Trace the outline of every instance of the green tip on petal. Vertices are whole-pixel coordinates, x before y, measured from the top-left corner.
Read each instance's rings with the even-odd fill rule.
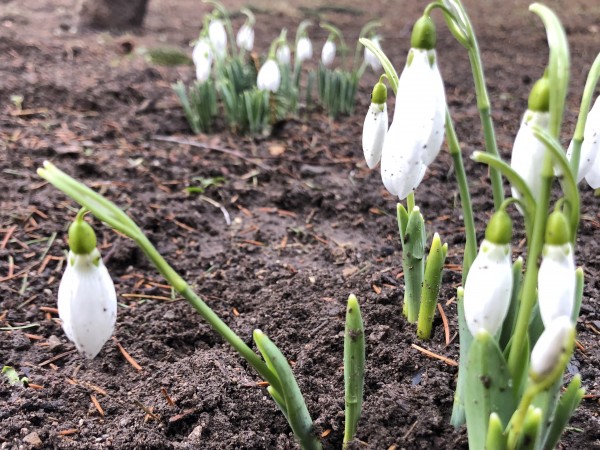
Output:
[[[68,233],[69,246],[72,252],[76,254],[89,255],[96,247],[97,242],[95,233],[93,229],[83,218],[83,213],[80,212],[77,216],[73,223],[69,226]]]
[[[436,28],[434,23],[430,16],[422,16],[414,25],[411,37],[411,47],[419,49],[431,50],[435,48],[437,38],[436,37]]]
[[[371,98],[372,103],[378,104],[380,105],[386,103],[387,97],[387,88],[383,82],[379,81],[374,86]]]
[[[530,93],[528,101],[528,109],[532,111],[541,112],[548,112],[550,105],[550,83],[549,78],[544,76],[537,81],[534,85]]]
[[[554,210],[548,218],[545,235],[545,243],[551,245],[563,245],[570,242],[570,226],[565,214],[558,210]]]
[[[485,237],[488,241],[498,245],[506,245],[511,242],[513,233],[512,220],[506,211],[501,209],[494,213],[489,222],[485,232]]]

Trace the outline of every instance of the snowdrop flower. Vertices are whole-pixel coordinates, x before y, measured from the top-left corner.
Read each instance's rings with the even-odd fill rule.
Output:
[[[532,129],[533,125],[547,130],[549,126],[549,80],[544,77],[536,82],[530,94],[528,108],[523,118],[513,146],[511,161],[511,166],[523,179],[530,189],[534,199],[538,199],[540,194],[542,181],[541,176],[541,170],[546,149],[545,145],[534,136]],[[513,198],[521,198],[520,193],[513,186],[512,191]]]
[[[210,41],[212,45],[216,55],[219,58],[223,58],[227,51],[227,34],[223,22],[219,19],[212,19],[210,22],[208,32]]]
[[[586,121],[584,133],[584,139],[581,146],[580,160],[577,181],[579,183],[584,177],[588,184],[594,189],[600,188],[600,157],[597,156],[600,154],[600,97],[598,97],[588,114]],[[573,145],[572,141],[567,151],[567,157],[571,159]]]
[[[83,213],[80,213],[69,229],[69,240],[70,250],[68,255],[67,266],[60,283],[58,293],[58,309],[63,329],[68,338],[73,342],[80,353],[91,359],[97,355],[106,341],[112,336],[116,320],[117,306],[117,300],[114,285],[96,247],[96,240],[94,232],[90,225],[83,220]]]
[[[531,375],[534,381],[540,381],[552,373],[554,368],[558,365],[562,358],[572,347],[574,340],[575,331],[574,326],[569,317],[562,316],[557,318],[548,325],[540,336],[531,353],[530,370]]]
[[[279,68],[276,61],[270,57],[263,65],[260,69],[258,73],[257,80],[257,87],[262,90],[268,90],[274,93],[278,91],[280,85],[281,77]]]
[[[237,46],[241,49],[243,49],[250,52],[253,48],[255,33],[253,27],[247,22],[241,26],[238,32],[236,39]]]
[[[541,317],[545,327],[548,328],[553,321],[559,317],[564,316],[570,318],[573,312],[576,286],[576,277],[573,246],[570,241],[569,225],[563,213],[557,210],[552,213],[548,219],[546,230],[546,240],[543,250],[543,256],[538,275],[538,298]]]
[[[415,23],[411,43],[412,47],[409,53],[406,65],[399,80],[393,120],[383,146],[381,162],[381,172],[383,183],[388,191],[402,200],[420,184],[427,167],[435,158],[440,151],[444,136],[446,103],[443,82],[436,62],[435,41],[435,26],[429,17],[424,16]]]
[[[208,80],[210,76],[212,63],[212,53],[210,43],[206,38],[200,38],[193,49],[192,58],[196,68],[196,77],[199,82],[204,82]]]
[[[290,48],[287,43],[284,43],[278,47],[276,53],[276,58],[279,64],[284,65],[289,65],[291,60],[291,52]]]
[[[298,39],[296,49],[296,59],[298,63],[302,63],[304,61],[312,58],[313,54],[312,42],[310,40],[307,36],[303,36]]]
[[[478,254],[469,271],[464,290],[464,307],[466,323],[472,335],[476,336],[482,329],[494,336],[498,332],[506,316],[510,303],[513,281],[511,262],[511,252],[510,241],[512,237],[512,222],[505,210],[498,210],[492,217],[486,229],[486,236],[482,243]]]
[[[382,67],[381,63],[374,53],[372,51],[365,47],[364,52],[364,63],[369,66],[375,71],[379,71]],[[377,35],[370,40],[377,48],[381,49],[380,43],[380,39]]]
[[[333,62],[335,58],[336,52],[336,46],[334,41],[331,38],[327,40],[322,49],[321,58],[322,63],[326,67],[330,67]]]
[[[388,127],[388,116],[386,100],[387,100],[387,89],[385,85],[382,81],[383,75],[374,87],[372,95],[372,101],[367,114],[363,125],[362,144],[364,156],[368,167],[371,169],[375,167],[381,158],[381,154]]]

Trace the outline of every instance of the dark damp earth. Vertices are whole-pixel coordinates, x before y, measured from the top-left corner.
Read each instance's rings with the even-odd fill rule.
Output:
[[[192,67],[165,68],[149,64],[141,50],[163,46],[185,48],[196,37],[207,6],[191,0],[152,0],[143,31],[136,34],[75,33],[75,0],[3,0],[0,9],[0,361],[29,379],[28,387],[12,386],[0,379],[0,449],[54,448],[77,449],[284,449],[297,448],[290,429],[253,370],[233,352],[183,300],[172,297],[164,281],[131,241],[94,221],[101,252],[115,282],[120,303],[115,336],[94,360],[83,359],[64,335],[55,313],[57,288],[65,265],[66,229],[76,212],[76,205],[37,176],[35,171],[46,159],[126,208],[169,262],[250,346],[253,328],[265,331],[290,361],[325,449],[340,449],[343,435],[343,325],[346,299],[351,292],[359,297],[366,327],[367,359],[364,409],[353,449],[467,449],[465,429],[454,430],[449,423],[457,370],[450,362],[458,359],[455,293],[459,284],[464,235],[456,184],[446,148],[430,167],[416,195],[431,235],[436,230],[450,246],[440,303],[449,321],[450,344],[446,343],[441,317],[436,313],[433,340],[421,342],[401,315],[403,283],[394,198],[384,190],[378,170],[368,171],[361,154],[361,129],[376,74],[368,72],[361,82],[355,115],[332,121],[318,109],[281,124],[270,137],[238,137],[219,124],[216,135],[192,136],[170,85],[179,79],[192,80]],[[468,2],[467,6],[477,31],[488,81],[499,148],[507,159],[533,81],[542,74],[547,57],[546,36],[540,21],[527,10],[528,2]],[[598,314],[600,201],[582,184],[583,213],[576,262],[584,267],[586,278],[583,307],[577,328],[579,344],[564,378],[580,373],[588,396],[575,413],[560,444],[563,449],[600,449]],[[347,1],[333,9],[308,0],[298,5],[260,1],[250,4],[258,10],[256,48],[264,51],[283,25],[293,34],[299,21],[316,13],[342,29],[352,46],[361,26],[372,18],[383,17],[383,47],[399,69],[404,64],[412,24],[425,4]],[[439,30],[439,61],[469,176],[480,239],[492,206],[488,172],[467,157],[483,145],[466,54],[435,15]],[[572,134],[586,74],[598,51],[600,8],[594,0],[550,1],[565,24],[572,50],[572,79],[563,132],[565,144]],[[203,179],[223,177],[223,186],[210,186],[202,195],[222,205],[232,219],[228,227],[222,209],[184,189]],[[315,26],[310,31],[318,53],[327,33]],[[446,358],[446,362],[432,358],[412,347],[414,343]],[[524,252],[519,223],[514,255]],[[116,342],[140,365],[140,371],[124,358]],[[233,11],[244,5],[235,0],[225,4]],[[204,149],[180,143],[190,140],[204,144]]]

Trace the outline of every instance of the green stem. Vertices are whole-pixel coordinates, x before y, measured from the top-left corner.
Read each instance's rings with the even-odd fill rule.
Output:
[[[554,174],[551,153],[546,151],[542,165],[541,175],[542,183],[536,209],[532,235],[527,258],[521,303],[518,313],[510,351],[508,361],[509,370],[516,383],[518,379],[517,374],[521,373],[523,365],[529,363],[522,360],[521,350],[525,343],[532,310],[537,298],[538,260],[541,254],[543,244],[550,198],[550,190]],[[521,386],[514,386],[514,392],[520,392]]]

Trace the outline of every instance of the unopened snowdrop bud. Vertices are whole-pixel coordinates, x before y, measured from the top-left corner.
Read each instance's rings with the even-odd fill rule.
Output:
[[[211,19],[208,32],[210,41],[212,45],[216,55],[219,58],[223,58],[227,51],[227,34],[223,22],[219,19]]]
[[[372,51],[365,47],[364,54],[364,61],[366,65],[371,67],[375,71],[379,71],[382,67],[381,63],[377,57]],[[380,38],[376,36],[371,39],[371,41],[374,45],[380,49],[381,49],[380,42]]]
[[[296,59],[298,63],[301,63],[312,58],[313,54],[312,43],[310,39],[306,36],[301,36],[298,40],[296,48]]]
[[[64,332],[80,352],[88,358],[94,358],[100,351],[105,342],[112,336],[116,320],[117,300],[114,285],[96,247],[96,238],[92,227],[83,220],[83,212],[80,213],[69,229],[69,242],[70,250],[68,255],[67,266],[60,283],[58,294],[58,310]]]
[[[541,171],[546,150],[545,145],[534,136],[532,129],[533,125],[546,130],[549,126],[549,97],[550,87],[548,78],[544,77],[535,83],[529,97],[528,108],[523,118],[513,146],[511,161],[511,166],[524,180],[530,189],[534,198],[538,199],[541,191],[542,183]],[[517,189],[512,188],[513,197],[521,198],[520,194]]]
[[[236,37],[236,42],[238,47],[247,51],[251,51],[253,48],[255,34],[254,29],[250,24],[246,22],[240,28]]]
[[[276,53],[276,58],[280,65],[289,65],[291,60],[291,51],[289,45],[286,43],[281,44],[283,45],[278,46]]]
[[[600,97],[597,97],[593,106],[589,112],[586,121],[584,133],[584,139],[581,145],[581,149],[577,182],[585,178],[588,184],[594,189],[600,188],[600,157],[597,156],[600,154]],[[567,156],[570,161],[574,142],[572,141],[567,151]]]
[[[435,26],[428,16],[420,18],[415,25],[411,41],[413,46],[409,53],[406,65],[399,79],[393,120],[383,145],[381,164],[382,181],[389,192],[403,199],[420,184],[427,167],[435,158],[440,151],[444,136],[446,104],[443,82],[436,62],[435,41]]]
[[[336,46],[334,41],[331,38],[327,40],[322,49],[321,58],[322,63],[326,67],[330,67],[333,62],[335,58],[336,52]]]
[[[541,317],[545,327],[548,328],[553,321],[559,317],[564,316],[570,318],[572,314],[575,300],[576,278],[573,247],[570,241],[569,225],[564,213],[555,210],[549,217],[546,229],[546,239],[543,251],[543,256],[538,275],[538,298]]]
[[[535,382],[539,382],[552,375],[556,372],[562,373],[572,350],[575,338],[575,328],[569,317],[561,316],[553,321],[544,331],[540,336],[531,353],[530,372],[531,377]]]
[[[260,69],[257,78],[257,87],[262,90],[268,90],[274,93],[278,91],[280,85],[281,77],[279,68],[276,61],[273,59],[269,58],[263,65]]]
[[[371,105],[365,118],[363,127],[362,144],[364,156],[368,167],[371,169],[375,167],[380,159],[388,127],[387,96],[387,89],[381,78],[373,89]]]
[[[480,247],[479,252],[471,267],[465,284],[464,295],[464,307],[466,323],[473,337],[483,330],[494,336],[502,325],[507,313],[510,303],[513,281],[511,262],[511,251],[510,242],[512,238],[512,222],[505,210],[499,210],[492,217],[486,229],[486,236]]]

